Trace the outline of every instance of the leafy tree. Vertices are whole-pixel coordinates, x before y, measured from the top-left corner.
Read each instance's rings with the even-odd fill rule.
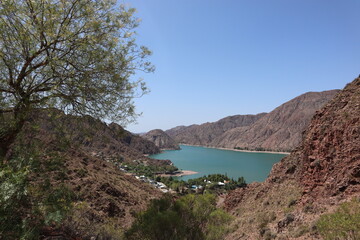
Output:
[[[172,239],[176,240],[191,239],[221,239],[229,229],[229,224],[232,219],[230,215],[220,209],[216,209],[216,201],[215,196],[210,194],[198,195],[189,194],[174,201],[171,196],[167,195],[161,199],[153,200],[149,208],[144,212],[139,214],[131,228],[125,233],[126,239],[146,239],[151,240]]]
[[[31,110],[35,108],[57,108],[71,114],[86,114],[99,118],[106,118],[115,121],[133,121],[136,116],[134,109],[133,98],[143,95],[147,90],[142,80],[134,80],[133,76],[138,70],[148,72],[153,71],[153,66],[146,59],[151,53],[146,47],[136,45],[134,30],[137,26],[139,21],[133,17],[134,9],[128,9],[123,6],[117,7],[116,1],[110,0],[10,0],[0,2],[0,137],[0,150],[5,153],[24,123]]]

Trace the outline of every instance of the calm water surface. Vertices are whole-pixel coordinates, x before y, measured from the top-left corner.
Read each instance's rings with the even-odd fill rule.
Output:
[[[181,150],[173,150],[165,151],[159,154],[149,156],[155,159],[170,159],[179,169],[200,172],[197,174],[180,177],[184,180],[200,177],[204,175],[216,173],[226,174],[230,177],[236,179],[242,175],[245,179],[248,184],[249,183],[256,181],[260,182],[265,180],[269,173],[274,163],[278,162],[286,155],[282,154],[258,153],[253,153],[241,152],[217,149],[191,146],[181,145]]]

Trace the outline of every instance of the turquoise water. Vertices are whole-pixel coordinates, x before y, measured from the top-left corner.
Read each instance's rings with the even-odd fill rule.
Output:
[[[282,154],[258,153],[241,152],[209,148],[181,145],[181,150],[173,150],[165,151],[159,154],[149,156],[155,159],[170,159],[178,169],[195,171],[199,173],[197,174],[181,177],[181,179],[186,180],[203,176],[204,175],[216,173],[225,174],[230,177],[236,179],[241,176],[245,177],[246,182],[250,183],[255,181],[260,182],[264,181],[270,172],[273,164],[281,160],[286,155]]]

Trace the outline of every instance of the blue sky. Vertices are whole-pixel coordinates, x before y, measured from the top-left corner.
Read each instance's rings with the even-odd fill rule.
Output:
[[[165,130],[176,126],[211,122],[230,115],[268,112],[285,102],[308,91],[321,91],[342,88],[360,74],[360,31],[358,15],[360,8],[360,1],[356,0],[339,1],[331,0],[179,0],[119,0],[137,9],[136,17],[143,19],[137,31],[138,43],[148,47],[154,52],[150,59],[156,67],[155,73],[149,74],[140,73],[135,77],[143,77],[152,92],[135,100],[137,111],[143,113],[136,124],[127,125],[127,129],[133,132],[143,132],[158,128]]]

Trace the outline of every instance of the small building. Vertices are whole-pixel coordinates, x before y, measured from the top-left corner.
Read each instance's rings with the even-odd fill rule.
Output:
[[[161,189],[163,189],[167,188],[165,184],[161,182],[157,182],[157,187]]]

